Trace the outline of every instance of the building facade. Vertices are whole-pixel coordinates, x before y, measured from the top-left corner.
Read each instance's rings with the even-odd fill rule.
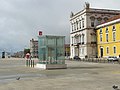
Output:
[[[30,51],[31,57],[36,58],[38,58],[38,40],[36,40],[32,39],[31,41],[30,39]]]
[[[109,21],[110,22],[104,23],[102,24],[97,26],[96,28],[97,34],[97,43],[98,57],[102,57],[115,56],[119,57],[120,53],[120,34],[119,36],[120,32],[120,16],[116,16],[118,17],[114,17],[113,20]]]
[[[85,8],[79,12],[75,14],[72,12],[71,11],[70,20],[70,30],[71,28],[70,33],[70,51],[71,53],[70,58],[73,58],[75,56],[79,56],[80,58],[91,57],[96,57],[97,55],[97,49],[96,38],[96,34],[95,27],[103,22],[105,22],[110,18],[112,17],[120,14],[120,11],[116,10],[100,9],[90,8],[90,4],[89,3],[85,3]]]
[[[70,44],[65,44],[65,57],[68,58],[69,58],[70,54]]]

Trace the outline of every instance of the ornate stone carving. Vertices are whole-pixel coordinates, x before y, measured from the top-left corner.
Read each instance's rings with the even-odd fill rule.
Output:
[[[85,2],[85,6],[83,6],[87,9],[89,9],[90,5],[88,2]]]
[[[70,17],[71,18],[75,15],[73,14],[75,13],[71,12]]]

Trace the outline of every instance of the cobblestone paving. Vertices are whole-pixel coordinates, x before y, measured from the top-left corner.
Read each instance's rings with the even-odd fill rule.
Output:
[[[67,69],[63,69],[47,70],[43,70],[27,67],[25,67],[25,61],[24,59],[20,59],[8,60],[4,59],[6,60],[0,60],[0,90],[115,90],[111,87],[114,85],[120,85],[120,65],[118,64],[100,63],[83,62],[75,61],[68,61],[67,59],[66,63],[68,67]],[[20,77],[20,80],[16,80],[17,77]]]

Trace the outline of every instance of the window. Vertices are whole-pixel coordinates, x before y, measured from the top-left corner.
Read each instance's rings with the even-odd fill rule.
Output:
[[[82,34],[82,43],[84,43],[84,34]]]
[[[82,22],[82,26],[84,29],[84,19]]]
[[[71,26],[72,24],[72,32],[74,29],[73,23],[72,22]]]
[[[108,42],[108,34],[106,34],[106,42]]]
[[[102,29],[100,29],[100,34],[102,34]]]
[[[102,29],[101,27],[99,34],[100,32],[100,42],[102,42]]]
[[[108,34],[108,28],[106,28],[106,42],[108,42],[108,37],[109,39]]]
[[[94,27],[94,21],[91,21],[91,27]]]
[[[74,21],[72,24],[72,30],[73,32],[75,27],[74,26]]]
[[[94,27],[95,17],[93,16],[90,17],[91,23],[91,27]]]
[[[116,53],[116,47],[114,45],[113,49],[115,55]]]
[[[115,31],[116,29],[114,24],[112,30]]]
[[[78,21],[76,21],[77,31],[78,29]]]
[[[81,43],[81,35],[79,35],[79,43]]]
[[[79,25],[81,30],[81,21],[79,21],[80,24]]]
[[[84,54],[84,48],[82,48],[82,54]]]
[[[106,51],[106,53],[109,54],[109,48],[107,46]]]
[[[100,34],[100,42],[102,42],[102,34]]]
[[[76,23],[74,23],[74,30],[76,30]]]
[[[113,32],[113,41],[117,40],[116,39],[116,34],[117,33]]]
[[[106,29],[106,33],[108,33],[108,26]]]

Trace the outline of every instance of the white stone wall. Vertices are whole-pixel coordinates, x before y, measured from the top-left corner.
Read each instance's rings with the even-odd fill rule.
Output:
[[[79,46],[78,50],[80,52],[78,53],[81,58],[83,58],[87,55],[89,57],[95,57],[97,52],[95,44],[90,45],[92,44],[90,43],[95,43],[96,41],[96,37],[94,27],[95,29],[95,26],[102,22],[103,22],[107,19],[112,17],[116,14],[114,13],[118,13],[119,12],[120,14],[120,11],[109,10],[99,9],[94,9],[88,8],[90,9],[85,9],[76,14],[72,17],[71,17],[70,21],[71,25],[70,36],[70,42],[71,54],[70,58],[73,58],[75,55],[76,51],[75,49],[77,44],[78,44],[80,45]],[[79,40],[77,41],[76,42],[75,38],[81,36],[79,35],[84,35],[84,44],[80,44]],[[94,25],[92,28],[91,23],[92,21],[92,25]],[[84,23],[84,28],[83,25],[83,21]],[[80,25],[81,23],[81,27],[80,29]],[[78,24],[78,28],[77,26]],[[82,40],[81,42],[82,43]]]
[[[30,52],[32,57],[38,57],[38,41],[37,41],[33,39],[31,40],[30,41]]]

